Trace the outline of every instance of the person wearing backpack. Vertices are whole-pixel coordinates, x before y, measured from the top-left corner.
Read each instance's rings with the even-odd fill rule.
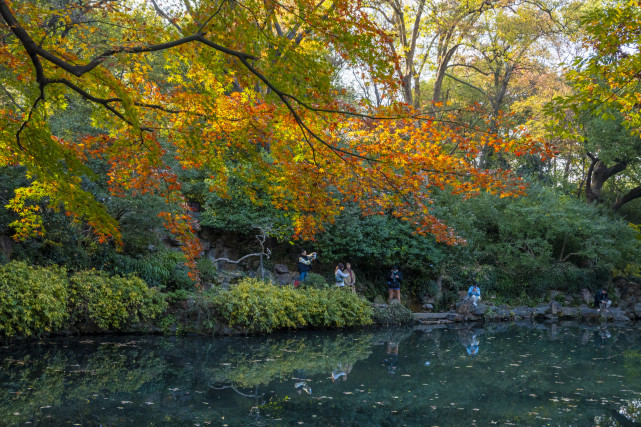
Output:
[[[312,260],[316,258],[316,251],[308,255],[305,249],[303,249],[300,255],[297,263],[297,267],[299,272],[299,279],[302,283],[306,277],[308,273],[311,269],[311,264]]]
[[[397,266],[394,266],[389,274],[387,279],[389,295],[389,300],[390,304],[396,298],[400,303],[400,290],[402,279],[402,275]]]
[[[336,285],[340,288],[344,288],[345,284],[344,282],[345,278],[351,277],[349,273],[344,271],[345,267],[343,263],[339,263],[335,270],[335,275]]]

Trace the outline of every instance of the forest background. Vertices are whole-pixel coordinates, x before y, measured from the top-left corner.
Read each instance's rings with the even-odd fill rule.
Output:
[[[641,159],[641,8],[637,1],[501,0],[278,1],[170,1],[0,0],[1,30],[0,228],[4,262],[23,260],[29,265],[62,266],[70,275],[98,269],[105,277],[132,274],[171,295],[200,292],[230,281],[229,266],[255,278],[263,274],[257,256],[228,264],[207,246],[219,237],[236,243],[233,262],[250,253],[263,253],[262,268],[271,272],[276,263],[294,267],[300,249],[319,252],[314,270],[332,284],[335,264],[349,261],[357,272],[359,292],[371,300],[386,293],[385,274],[392,265],[400,265],[404,275],[403,293],[416,302],[427,295],[436,299],[437,308],[446,308],[475,280],[495,302],[536,303],[553,289],[575,295],[584,287],[593,291],[619,277],[638,282],[641,275],[641,177],[638,170]]]

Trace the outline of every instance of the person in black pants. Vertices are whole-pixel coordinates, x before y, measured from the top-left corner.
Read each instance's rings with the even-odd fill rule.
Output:
[[[612,303],[608,296],[608,292],[607,289],[603,288],[601,289],[600,289],[596,292],[595,297],[594,308],[598,308],[600,310],[599,311],[607,309],[611,304]]]

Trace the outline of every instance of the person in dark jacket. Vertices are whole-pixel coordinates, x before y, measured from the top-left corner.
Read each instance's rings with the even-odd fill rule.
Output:
[[[299,276],[299,280],[303,282],[311,268],[311,264],[312,260],[316,258],[316,251],[308,255],[307,254],[306,250],[303,249],[299,257],[297,264],[298,269],[300,277]]]
[[[608,296],[608,292],[607,289],[603,288],[601,289],[600,289],[596,292],[595,297],[594,308],[598,308],[600,311],[608,308],[611,304],[612,303]]]
[[[388,282],[389,300],[390,304],[393,299],[397,299],[400,303],[400,288],[402,280],[402,274],[399,270],[397,266],[394,266],[388,276]]]

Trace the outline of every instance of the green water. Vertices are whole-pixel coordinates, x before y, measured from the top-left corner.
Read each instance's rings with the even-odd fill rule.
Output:
[[[641,421],[641,326],[513,325],[502,324],[483,327],[461,326],[457,328],[387,329],[353,332],[290,333],[263,338],[227,338],[136,336],[70,338],[1,346],[0,357],[0,425],[214,425],[218,426],[271,425],[399,426],[406,425],[638,425]]]

